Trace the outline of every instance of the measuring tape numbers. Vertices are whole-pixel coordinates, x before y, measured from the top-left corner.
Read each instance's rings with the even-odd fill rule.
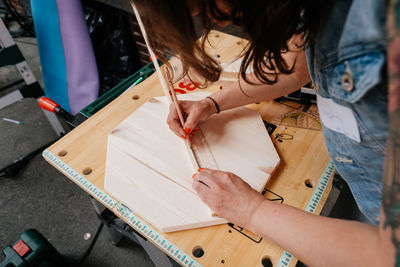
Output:
[[[305,209],[305,211],[312,213],[315,213],[315,211],[331,179],[333,173],[335,169],[335,166],[332,160],[330,160],[323,174],[320,179],[318,184],[314,191],[314,192]],[[286,251],[284,251],[277,265],[277,267],[288,267],[294,257],[293,255]]]
[[[46,149],[42,154],[44,158],[45,158],[50,162],[65,175],[69,177],[78,184],[85,189],[90,193],[95,196],[97,200],[107,207],[107,208],[112,209],[116,206],[117,202],[103,191],[90,182],[79,173],[72,168],[61,160],[48,150]]]
[[[46,159],[64,174],[74,181],[86,190],[105,206],[111,210],[115,208],[119,215],[123,217],[131,226],[143,236],[151,240],[156,244],[167,254],[173,258],[179,263],[184,266],[193,267],[201,267],[201,265],[180,249],[165,238],[159,233],[142,220],[135,216],[133,212],[120,203],[116,201],[102,190],[89,181],[67,164],[61,160],[51,152],[46,149],[42,154],[45,159]]]
[[[194,260],[189,256],[169,241],[147,224],[141,219],[135,216],[133,212],[128,209],[127,207],[122,204],[118,203],[117,209],[118,213],[146,238],[151,240],[161,248],[164,252],[173,257],[176,261],[184,266],[193,267],[201,267],[201,265]]]

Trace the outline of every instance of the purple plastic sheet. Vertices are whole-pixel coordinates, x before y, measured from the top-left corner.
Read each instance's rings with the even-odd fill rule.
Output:
[[[61,37],[65,56],[68,92],[71,113],[75,114],[96,99],[97,99],[99,90],[99,79],[95,57],[91,41],[85,19],[80,0],[57,0],[57,5],[59,14]]]

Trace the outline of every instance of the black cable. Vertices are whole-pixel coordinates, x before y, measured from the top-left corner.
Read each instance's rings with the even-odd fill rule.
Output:
[[[28,164],[28,162],[38,154],[58,140],[59,138],[56,139],[42,146],[26,155],[16,159],[10,164],[0,169],[0,177],[4,177],[9,178],[16,176],[19,171],[26,165]]]
[[[34,43],[21,40],[15,39],[16,44],[17,43],[21,43],[34,46],[37,46],[37,43]]]
[[[3,0],[3,2],[7,10],[11,16],[20,26],[28,35],[29,37],[33,37],[36,35],[35,34],[32,23],[32,18],[29,16],[23,16],[20,14],[18,12],[14,7],[10,0]],[[18,37],[22,35],[22,33],[18,33]]]
[[[84,262],[91,252],[97,240],[102,229],[104,225],[102,222],[101,222],[91,242],[91,243],[85,253],[78,262],[78,266],[82,266],[83,262]]]
[[[299,106],[297,107],[292,106],[283,102],[283,101],[287,101],[296,102],[292,100],[285,100],[284,97],[279,97],[281,98],[274,99],[274,101],[282,105],[284,105],[295,110],[297,110],[301,108],[302,106],[301,102],[300,104],[299,102]]]

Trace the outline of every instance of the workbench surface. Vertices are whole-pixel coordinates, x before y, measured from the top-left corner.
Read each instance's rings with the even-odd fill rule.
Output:
[[[45,158],[68,177],[123,219],[139,232],[143,232],[138,227],[127,221],[118,205],[107,205],[102,198],[77,181],[76,176],[81,176],[91,183],[100,190],[104,191],[104,181],[108,133],[137,108],[153,97],[162,95],[162,89],[155,74],[143,82],[127,91],[50,147],[44,152]],[[266,186],[265,197],[305,210],[310,203],[327,169],[331,164],[329,155],[325,147],[323,136],[321,131],[278,124],[271,137],[281,159],[281,163]],[[196,264],[187,264],[181,259],[176,257],[176,253],[163,248],[165,252],[182,264],[188,266],[202,265],[207,266],[263,266],[262,260],[269,258],[275,267],[283,263],[281,257],[285,251],[270,242],[266,238],[262,238],[234,225],[225,224],[221,225],[169,233],[163,233],[153,227],[154,232],[163,237],[196,261]],[[228,60],[239,53],[244,44],[241,39],[214,31],[210,36],[210,53],[219,55],[221,61]],[[294,110],[293,106],[270,101],[248,106],[260,112],[265,121],[271,122],[285,114]],[[331,189],[332,179],[329,171],[329,182],[325,185],[323,194],[318,198],[319,204],[313,208],[315,214],[319,214]],[[224,84],[217,82],[210,86],[206,90],[214,91],[223,89]],[[199,248],[204,251],[204,255],[200,257],[195,257],[192,252]],[[280,266],[293,266],[297,263],[295,257],[288,263]],[[278,123],[285,121],[279,118]],[[314,113],[316,107],[311,107]],[[163,246],[154,242],[158,247]],[[50,161],[50,154],[54,157]]]

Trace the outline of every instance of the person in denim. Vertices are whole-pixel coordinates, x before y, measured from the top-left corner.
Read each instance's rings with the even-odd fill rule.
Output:
[[[293,73],[277,76],[277,82],[273,84],[271,75],[261,81],[267,84],[263,86],[246,83],[246,77],[222,90],[211,95],[221,111],[243,105],[279,97],[299,88],[311,79],[314,83],[319,100],[327,99],[348,110],[349,116],[354,116],[356,122],[354,124],[358,131],[356,141],[341,132],[326,126],[327,121],[321,116],[326,145],[339,173],[347,183],[362,214],[357,219],[376,225],[379,223],[379,216],[381,199],[383,163],[387,133],[387,85],[385,73],[385,51],[386,47],[385,14],[385,2],[374,0],[338,0],[325,3],[326,7],[320,9],[320,18],[318,30],[314,32],[313,40],[302,45],[302,34],[295,35],[288,42],[288,52],[283,54],[284,59],[289,66],[294,66]],[[214,102],[208,98],[197,102],[182,101],[181,106],[187,116],[185,126],[181,126],[176,113],[172,108],[168,121],[171,129],[179,136],[185,138],[198,122],[206,119],[217,111]],[[224,26],[227,21],[221,21],[219,25]],[[256,84],[257,78],[249,81]],[[331,109],[338,108],[333,105]]]
[[[290,206],[268,201],[240,178],[232,173],[208,169],[200,169],[194,176],[193,187],[201,199],[219,216],[267,238],[311,266],[387,266],[400,265],[400,252],[397,262],[395,255],[400,246],[397,240],[400,222],[399,216],[400,182],[400,162],[399,113],[393,114],[391,133],[391,146],[385,174],[386,180],[384,215],[379,221],[379,208],[381,203],[382,175],[388,124],[387,105],[385,2],[380,0],[355,0],[309,1],[305,0],[255,1],[214,0],[204,1],[168,1],[168,6],[157,0],[134,0],[144,14],[158,14],[157,19],[152,16],[148,25],[155,31],[151,35],[153,46],[162,50],[167,47],[181,56],[184,66],[189,67],[211,82],[218,77],[218,69],[202,50],[191,42],[190,25],[187,12],[203,17],[205,28],[213,23],[223,27],[229,20],[240,23],[251,42],[244,57],[239,81],[211,95],[211,99],[190,102],[184,101],[179,102],[186,115],[185,125],[180,125],[176,111],[172,106],[167,121],[172,131],[182,138],[186,138],[198,123],[215,113],[239,106],[285,95],[312,80],[315,85],[325,138],[329,152],[339,172],[347,182],[368,224],[364,223],[316,216]],[[168,38],[153,26],[163,24],[172,29]],[[245,70],[251,64],[255,72],[255,77],[246,77]],[[257,42],[263,43],[267,49],[261,54]],[[341,125],[332,121],[347,123],[352,131]],[[175,10],[181,14],[179,18],[172,17]],[[151,12],[156,7],[164,13]],[[157,46],[157,41],[163,40],[162,46]],[[380,220],[381,224],[379,228],[375,226]],[[399,77],[400,67],[395,77]],[[296,15],[299,20],[292,20]]]
[[[314,84],[320,96],[331,99],[339,105],[350,108],[355,116],[360,134],[360,142],[355,141],[343,134],[327,128],[322,122],[325,141],[330,155],[335,164],[338,171],[348,184],[361,211],[367,218],[369,223],[378,224],[381,200],[383,164],[388,125],[387,114],[387,79],[385,74],[386,54],[385,6],[384,1],[368,0],[357,0],[351,1],[342,0],[334,1],[333,8],[328,11],[329,15],[322,21],[316,38],[316,42],[306,49],[308,66]]]

